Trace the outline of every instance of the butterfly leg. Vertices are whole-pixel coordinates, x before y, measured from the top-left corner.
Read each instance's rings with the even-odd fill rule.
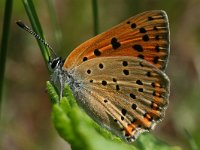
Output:
[[[60,86],[60,101],[62,99],[63,95],[64,84],[63,79],[63,75],[61,74],[59,74],[59,78]]]

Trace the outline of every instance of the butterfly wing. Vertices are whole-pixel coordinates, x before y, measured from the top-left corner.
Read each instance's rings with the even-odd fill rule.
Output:
[[[74,83],[72,88],[76,97],[77,101],[92,118],[102,125],[112,130],[116,134],[129,141],[134,140],[141,132],[152,130],[158,122],[162,120],[166,108],[168,104],[169,90],[169,81],[167,76],[161,71],[158,68],[144,60],[139,59],[129,56],[124,56],[118,57],[104,57],[91,59],[74,68],[71,75],[73,79]]]
[[[137,15],[127,20],[105,32],[104,32],[93,38],[85,42],[75,49],[69,56],[66,60],[64,64],[64,68],[72,68],[79,65],[83,62],[91,59],[100,57],[121,56],[132,56],[137,57],[141,59],[144,59],[154,65],[158,68],[162,70],[166,68],[169,52],[169,27],[167,15],[164,11],[158,10],[148,11]]]

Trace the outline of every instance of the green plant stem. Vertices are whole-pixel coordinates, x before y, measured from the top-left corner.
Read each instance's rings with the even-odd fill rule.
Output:
[[[94,35],[97,35],[99,32],[99,26],[98,11],[98,4],[97,0],[92,0],[92,4],[93,16],[94,30]]]
[[[0,118],[1,116],[1,111],[3,110],[1,110],[3,98],[3,90],[4,76],[6,61],[7,50],[9,37],[10,30],[11,18],[12,12],[13,0],[6,0],[5,6],[4,17],[3,23],[3,27],[2,32],[3,30],[2,37],[1,45],[0,56]]]
[[[32,0],[22,0],[23,3],[27,14],[31,23],[33,29],[40,37],[44,39],[43,33],[42,30],[37,14],[35,10],[34,4],[33,4]],[[44,59],[46,64],[48,64],[50,54],[48,48],[42,43],[40,42],[42,41],[37,40],[39,46]]]

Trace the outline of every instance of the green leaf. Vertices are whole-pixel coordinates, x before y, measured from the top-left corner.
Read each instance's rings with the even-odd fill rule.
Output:
[[[138,139],[135,143],[138,149],[145,150],[181,150],[181,148],[174,146],[176,147],[172,147],[160,140],[156,138],[149,133],[143,133]]]

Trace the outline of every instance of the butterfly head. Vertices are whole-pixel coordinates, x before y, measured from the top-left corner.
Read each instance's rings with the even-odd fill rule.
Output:
[[[49,58],[48,66],[49,70],[53,72],[54,70],[58,68],[62,68],[63,64],[63,59],[61,57],[57,57],[55,58]]]

